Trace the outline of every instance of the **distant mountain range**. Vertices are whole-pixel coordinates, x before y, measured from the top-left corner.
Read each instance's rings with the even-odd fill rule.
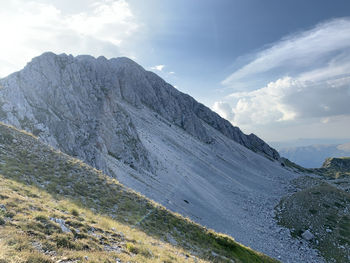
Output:
[[[345,157],[350,156],[350,138],[346,143],[338,144],[317,144],[304,146],[290,147],[283,147],[278,149],[280,155],[296,163],[297,164],[307,168],[317,168],[321,167],[325,159],[331,157]]]
[[[313,145],[335,145],[344,144],[350,142],[350,138],[298,138],[300,139],[281,141],[268,141],[269,145],[277,149],[296,147],[306,146]]]

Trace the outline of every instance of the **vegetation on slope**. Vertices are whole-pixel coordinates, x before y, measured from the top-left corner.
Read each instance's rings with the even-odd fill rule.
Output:
[[[344,178],[350,178],[350,157],[336,157],[338,158],[332,157],[334,158],[327,158],[320,169],[314,169],[316,173],[326,177],[327,178],[335,179]]]
[[[291,229],[292,235],[297,236],[301,238],[303,234],[307,230],[315,236],[309,241],[314,247],[318,249],[327,261],[332,262],[350,262],[350,194],[327,183],[323,180],[309,177],[302,177],[295,180],[296,185],[302,189],[292,195],[284,198],[276,208],[277,214],[277,218],[280,224]]]
[[[278,262],[243,246],[234,241],[231,237],[216,233],[190,221],[177,214],[171,212],[137,193],[126,188],[113,179],[106,176],[99,171],[74,158],[68,156],[45,145],[30,135],[0,123],[0,263],[20,262],[35,263],[66,262]]]
[[[290,168],[294,171],[298,173],[312,173],[312,169],[305,168],[293,162],[286,158],[282,157],[281,160],[282,158],[282,163],[285,167],[289,167]]]

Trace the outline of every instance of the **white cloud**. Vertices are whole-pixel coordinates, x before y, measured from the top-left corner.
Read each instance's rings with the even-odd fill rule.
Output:
[[[234,114],[232,108],[229,104],[225,102],[219,101],[220,102],[215,102],[213,106],[213,110],[219,114],[222,117],[232,122],[234,121]]]
[[[291,107],[283,103],[286,96],[301,86],[298,82],[288,77],[270,83],[265,87],[261,89],[250,92],[244,92],[234,93],[228,96],[228,97],[231,102],[232,111],[236,115],[232,122],[238,125],[251,124],[265,124],[271,122],[276,122],[292,120],[296,117],[296,114]]]
[[[350,19],[338,19],[317,26],[313,29],[285,39],[258,53],[257,58],[229,76],[224,82],[228,84],[236,80],[242,81],[246,78],[249,79],[262,72],[271,78],[270,82],[261,88],[244,92],[235,92],[227,96],[224,100],[226,111],[230,111],[226,105],[230,105],[234,118],[230,119],[234,124],[247,126],[288,123],[297,123],[303,121],[316,122],[326,124],[331,123],[332,118],[339,116],[350,116],[350,109],[349,105],[350,95]],[[275,79],[273,74],[269,75],[268,71],[278,68],[279,77]]]
[[[14,1],[3,1],[0,5],[0,30],[2,37],[0,44],[0,76],[3,76],[21,68],[33,57],[41,54],[46,51],[52,51],[58,53],[66,53],[79,54],[86,53],[97,56],[102,55],[109,57],[121,55],[134,56],[128,49],[128,40],[139,31],[141,26],[132,12],[128,4],[125,0],[110,1],[90,1],[90,5],[81,5],[80,11],[67,13],[59,8],[51,2],[16,0]]]
[[[266,124],[275,122],[294,121],[311,118],[315,119],[319,118],[325,124],[325,120],[335,116],[350,114],[350,109],[349,105],[350,97],[349,91],[350,85],[350,75],[337,78],[321,80],[316,82],[311,79],[303,80],[296,78],[286,77],[270,83],[265,87],[254,91],[233,93],[227,98],[235,115],[233,122],[238,125],[243,124],[243,125]]]
[[[262,78],[262,73],[264,78],[269,74],[278,78],[282,77],[287,71],[289,75],[294,75],[310,68],[325,66],[331,63],[334,58],[338,56],[338,60],[344,53],[349,55],[350,47],[350,19],[345,18],[343,19],[337,19],[317,25],[315,28],[287,37],[254,55],[255,59],[237,70],[225,79],[222,83],[229,86],[234,86],[238,83],[243,85],[253,79]]]
[[[162,71],[165,66],[166,65],[157,65],[150,68],[152,70]]]
[[[92,5],[94,7],[91,13],[84,12],[72,15],[66,18],[67,20],[67,27],[78,34],[93,37],[113,44],[119,46],[122,42],[125,39],[137,30],[140,26],[134,21],[134,17],[126,1],[124,0],[118,0],[120,1],[97,2]]]

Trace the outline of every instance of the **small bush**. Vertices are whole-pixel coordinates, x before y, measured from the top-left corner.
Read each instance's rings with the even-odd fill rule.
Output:
[[[35,217],[35,220],[40,221],[38,222],[44,223],[44,224],[48,222],[48,220],[46,216],[42,215],[39,215]]]
[[[5,214],[6,217],[13,218],[15,215],[16,214],[12,211],[7,211]]]
[[[1,217],[0,218],[0,225],[4,225],[6,223],[4,219]]]
[[[75,209],[72,209],[71,214],[76,217],[80,216],[79,215],[79,212]]]
[[[56,241],[56,244],[58,248],[62,248],[75,249],[76,247],[74,243],[70,241],[71,240],[67,237],[63,236],[58,236],[60,237],[57,237],[55,241]]]
[[[131,243],[127,243],[126,246],[127,250],[132,253],[137,254],[139,253],[139,249],[136,247]]]
[[[84,226],[84,224],[78,221],[74,220],[68,220],[67,219],[66,224],[74,228],[80,228]]]

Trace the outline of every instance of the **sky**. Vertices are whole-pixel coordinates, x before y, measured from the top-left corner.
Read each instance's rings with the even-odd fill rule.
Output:
[[[0,2],[0,78],[22,68],[34,57],[48,51],[77,55],[88,54],[98,57],[102,55],[108,58],[126,56],[134,60],[146,69],[154,72],[181,91],[190,95],[239,127],[246,133],[254,133],[268,141],[279,141],[303,138],[350,138],[350,0],[264,0],[146,0],[13,0]]]

